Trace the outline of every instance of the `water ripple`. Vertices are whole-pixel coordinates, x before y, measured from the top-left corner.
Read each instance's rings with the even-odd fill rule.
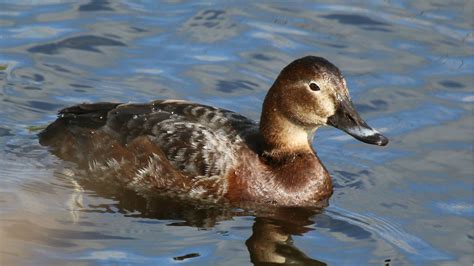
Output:
[[[426,260],[444,260],[449,259],[452,257],[441,251],[437,250],[421,239],[403,230],[403,228],[390,221],[378,216],[369,213],[363,214],[353,212],[333,205],[325,211],[335,219],[345,221],[355,226],[363,228],[363,229],[378,235],[388,242],[415,256],[420,256]]]

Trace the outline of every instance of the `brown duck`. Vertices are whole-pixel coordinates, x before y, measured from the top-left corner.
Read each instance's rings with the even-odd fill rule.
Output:
[[[143,195],[161,194],[220,203],[224,202],[236,205],[246,203],[271,204],[285,206],[313,205],[322,200],[329,198],[332,193],[332,184],[330,176],[312,148],[312,141],[315,131],[321,126],[330,125],[340,129],[363,142],[382,146],[388,144],[388,139],[367,125],[356,111],[351,101],[345,81],[338,68],[324,58],[312,56],[307,56],[294,61],[283,69],[268,92],[264,100],[260,123],[255,122],[239,114],[227,110],[180,100],[159,100],[143,104],[102,103],[82,104],[60,110],[58,119],[39,134],[41,144],[51,147],[53,153],[62,159],[75,162],[88,176],[132,189]]]

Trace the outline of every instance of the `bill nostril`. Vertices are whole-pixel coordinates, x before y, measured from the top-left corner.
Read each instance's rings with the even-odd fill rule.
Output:
[[[351,115],[348,114],[346,115],[350,121],[354,123],[354,125],[357,125],[358,123],[356,121]]]

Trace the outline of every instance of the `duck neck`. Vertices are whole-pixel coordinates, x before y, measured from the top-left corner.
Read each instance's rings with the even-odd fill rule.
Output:
[[[316,128],[306,128],[291,121],[282,114],[277,108],[266,99],[264,103],[260,124],[260,132],[262,136],[264,144],[263,147],[263,152],[266,156],[275,157],[285,157],[292,154],[310,153],[314,154],[312,147],[312,138]]]

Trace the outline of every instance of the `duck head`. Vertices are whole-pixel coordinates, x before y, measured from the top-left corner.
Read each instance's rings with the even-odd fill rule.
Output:
[[[329,125],[342,130],[362,142],[382,146],[388,144],[388,139],[368,125],[357,112],[350,98],[346,83],[338,68],[324,58],[312,56],[307,56],[294,61],[284,68],[269,91],[264,101],[260,127],[265,143],[270,149],[277,148],[294,150],[306,147],[311,143],[315,130],[320,126]]]

